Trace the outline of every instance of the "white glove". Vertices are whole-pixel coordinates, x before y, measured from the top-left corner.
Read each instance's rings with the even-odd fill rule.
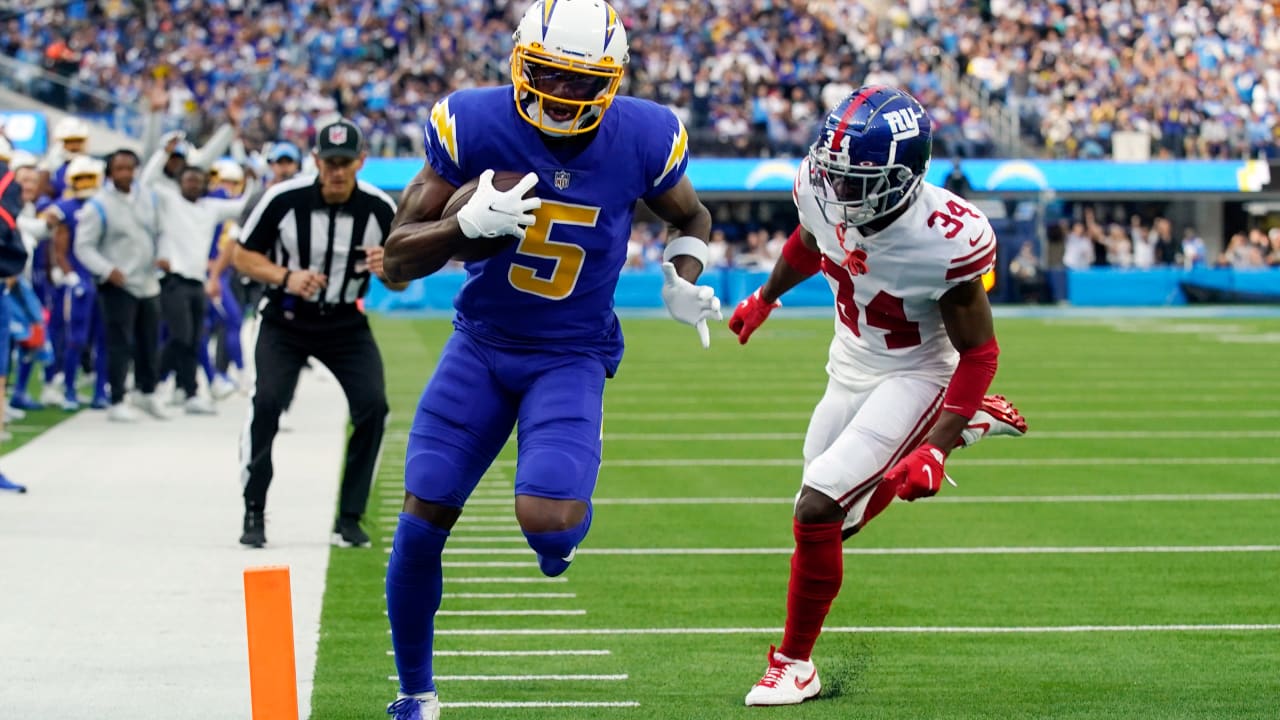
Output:
[[[80,279],[75,271],[63,274],[56,283],[60,286],[68,288],[74,288],[80,285]]]
[[[662,297],[672,318],[679,322],[694,326],[698,333],[703,349],[709,348],[710,340],[707,318],[722,319],[719,299],[715,297],[714,290],[710,287],[695,285],[680,277],[671,261],[662,264],[664,279]]]
[[[467,237],[473,239],[480,237],[490,238],[508,235],[523,239],[525,235],[525,227],[535,222],[535,216],[529,213],[541,206],[541,200],[536,197],[526,199],[522,196],[539,181],[535,173],[530,172],[508,191],[499,191],[493,185],[492,180],[494,172],[487,169],[480,177],[476,191],[456,215],[463,233]]]

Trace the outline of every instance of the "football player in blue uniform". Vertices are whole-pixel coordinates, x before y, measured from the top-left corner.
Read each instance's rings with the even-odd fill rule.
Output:
[[[629,56],[626,34],[618,13],[603,0],[538,0],[526,11],[516,31],[511,62],[512,85],[455,92],[435,105],[427,131],[427,162],[405,191],[385,250],[385,276],[398,282],[425,276],[487,238],[515,238],[493,257],[466,263],[468,277],[455,299],[455,329],[420,400],[408,442],[405,473],[406,494],[386,578],[388,610],[401,689],[388,713],[413,720],[439,717],[431,664],[434,615],[442,599],[441,553],[467,498],[519,422],[519,451],[514,488],[516,516],[544,574],[555,577],[566,570],[591,523],[591,499],[600,463],[603,388],[622,360],[623,337],[612,305],[638,198],[677,231],[665,250],[663,298],[673,319],[696,327],[704,348],[710,343],[706,322],[721,315],[712,288],[693,285],[706,263],[711,218],[685,175],[687,132],[669,108],[616,94]],[[457,188],[478,177],[479,187],[455,215],[442,219],[442,211]],[[494,170],[527,173],[514,187],[502,192],[491,183]]]
[[[62,346],[60,358],[62,369],[64,395],[61,409],[71,412],[80,409],[76,381],[82,354],[87,348],[92,350],[95,375],[95,386],[91,407],[104,410],[110,405],[106,387],[108,378],[105,327],[92,275],[75,256],[73,250],[77,229],[76,213],[103,184],[104,170],[101,161],[80,154],[66,165],[66,198],[56,201],[45,213],[52,230],[51,256],[52,262],[51,276],[56,279],[50,315],[61,315]]]

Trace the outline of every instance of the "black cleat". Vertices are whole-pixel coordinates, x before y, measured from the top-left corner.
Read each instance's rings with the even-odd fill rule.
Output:
[[[245,512],[243,524],[243,532],[239,542],[248,547],[261,548],[266,544],[264,512],[250,510]]]
[[[366,547],[371,544],[369,536],[360,528],[358,518],[348,517],[339,517],[335,522],[333,533],[331,539],[331,544],[340,547]]]

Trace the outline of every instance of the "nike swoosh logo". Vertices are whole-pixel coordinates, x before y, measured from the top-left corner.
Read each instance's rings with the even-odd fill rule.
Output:
[[[810,685],[816,677],[816,667],[807,680],[802,680],[797,677],[794,682],[797,689],[802,691]]]
[[[982,241],[985,236],[985,232],[976,237],[967,241],[970,247],[975,247]]]
[[[577,547],[575,546],[566,557],[562,558],[562,561],[567,563],[572,561],[575,558],[576,554]]]
[[[928,480],[929,486],[933,485],[932,471],[930,466],[926,465],[923,468],[927,476]]]

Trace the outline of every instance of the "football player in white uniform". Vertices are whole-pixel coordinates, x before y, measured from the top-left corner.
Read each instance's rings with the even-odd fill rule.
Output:
[[[737,307],[729,323],[742,344],[761,325],[786,291],[821,270],[835,293],[835,335],[829,351],[827,390],[815,409],[805,437],[803,483],[794,507],[794,549],[782,645],[770,648],[766,673],[746,697],[746,705],[788,705],[816,696],[822,687],[810,655],[842,580],[842,542],[865,525],[897,497],[910,501],[937,493],[943,480],[946,454],[990,434],[1022,435],[1026,422],[1002,396],[984,396],[996,372],[998,351],[990,306],[981,279],[995,264],[996,240],[986,216],[958,196],[924,181],[931,150],[931,123],[922,106],[907,93],[891,87],[871,86],[858,89],[830,112],[797,177],[793,193],[801,221],[765,284]]]

